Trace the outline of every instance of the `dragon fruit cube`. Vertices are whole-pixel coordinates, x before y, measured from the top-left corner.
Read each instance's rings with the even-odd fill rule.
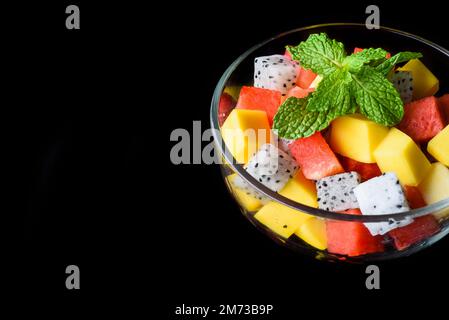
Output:
[[[272,144],[264,144],[250,160],[245,168],[247,172],[261,183],[270,189],[276,192],[280,191],[284,187],[288,180],[294,176],[298,168],[295,160],[289,155]]]
[[[286,96],[287,92],[296,85],[296,81],[299,69],[298,64],[282,55],[272,55],[270,56],[264,56],[255,58],[254,63],[254,87],[269,89],[281,92],[282,96]]]
[[[343,210],[359,208],[353,189],[359,184],[361,180],[360,175],[356,172],[350,172],[348,173],[343,173],[323,178],[316,181],[316,184],[319,208],[328,211],[343,211]]]
[[[360,206],[361,211],[363,215],[377,215],[397,213],[409,211],[410,209],[404,193],[399,181],[395,173],[390,172],[371,179],[358,185],[354,190],[355,195]],[[396,228],[406,226],[414,221],[410,217],[402,220],[396,220],[392,219],[384,222],[364,223],[372,235],[382,235]]]

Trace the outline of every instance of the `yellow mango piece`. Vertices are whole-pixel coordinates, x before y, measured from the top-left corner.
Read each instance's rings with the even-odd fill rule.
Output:
[[[286,238],[290,237],[303,223],[309,219],[313,218],[313,216],[307,214],[290,208],[275,202],[270,202],[256,213],[255,218],[260,222],[278,234]],[[302,173],[300,171],[289,181],[279,193],[284,196],[294,201],[313,207],[318,207],[317,196],[315,185],[312,181],[306,179]]]
[[[449,124],[440,132],[433,138],[429,142],[427,148],[428,152],[436,159],[440,162],[449,167]]]
[[[431,164],[431,168],[428,172],[424,180],[419,184],[418,188],[422,194],[423,198],[427,204],[432,204],[445,199],[449,197],[449,169],[442,164],[438,162]],[[449,214],[447,209],[446,211],[435,214],[438,219],[443,217]]]
[[[416,59],[412,59],[406,63],[403,67],[397,69],[400,71],[407,71],[412,73],[413,79],[413,97],[415,100],[434,95],[438,91],[439,87],[439,81],[433,74],[420,60]]]
[[[367,119],[363,116],[357,114],[353,115],[340,117],[332,121],[330,145],[333,151],[350,158],[365,163],[375,163],[374,151],[389,132],[388,128]]]
[[[294,201],[307,205],[311,207],[318,207],[316,186],[314,182],[305,178],[301,171],[298,171],[292,180],[291,178],[284,187],[279,193],[284,196]]]
[[[246,193],[248,192],[244,190],[236,187],[232,184],[233,180],[237,177],[237,174],[233,174],[228,177],[227,177],[229,184],[236,199],[241,206],[248,211],[257,211],[262,205],[261,201],[252,195]]]
[[[266,113],[266,112],[257,110],[235,109],[231,111],[221,129],[223,139],[227,147],[238,163],[246,164],[252,156],[262,145],[271,141],[271,130]]]
[[[391,128],[388,134],[374,152],[374,155],[377,163],[382,172],[394,172],[398,177],[402,185],[416,186],[423,180],[431,166],[429,161],[415,142],[407,135],[401,131],[395,128]]]
[[[327,247],[327,242],[326,225],[325,220],[314,217],[313,218],[306,220],[299,228],[295,233],[295,234],[307,243],[316,248],[324,251]]]
[[[277,202],[270,202],[259,210],[254,217],[260,222],[276,233],[280,235],[285,238],[289,238],[304,222],[313,217],[313,216],[304,213],[290,208],[281,204]]]

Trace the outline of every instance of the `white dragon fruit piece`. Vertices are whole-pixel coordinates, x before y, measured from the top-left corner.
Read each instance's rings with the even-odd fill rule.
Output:
[[[360,209],[363,215],[378,215],[404,212],[410,210],[409,206],[399,181],[395,173],[390,172],[366,181],[358,185],[354,190],[355,195],[360,206]],[[382,235],[396,228],[406,226],[414,221],[410,218],[405,218],[407,219],[399,220],[391,219],[385,222],[364,223],[372,235]]]
[[[290,178],[294,176],[298,168],[298,167],[294,159],[289,155],[272,144],[264,144],[250,160],[245,169],[249,174],[272,191],[278,192],[283,188]],[[253,189],[249,184],[239,177],[235,177],[234,182],[235,186],[249,192],[260,200],[261,194]]]
[[[395,71],[390,77],[390,81],[391,81],[393,85],[399,93],[401,98],[404,103],[408,103],[412,101],[413,95],[413,79],[412,74],[411,72],[403,71]]]
[[[319,208],[328,211],[341,211],[349,209],[359,208],[359,206],[353,190],[361,181],[360,175],[356,172],[349,172],[335,175],[323,178],[316,181],[317,197]]]
[[[299,69],[298,64],[282,55],[272,55],[270,56],[264,56],[255,58],[254,63],[254,86],[256,87],[280,91],[284,97],[290,89],[296,85],[296,81]]]

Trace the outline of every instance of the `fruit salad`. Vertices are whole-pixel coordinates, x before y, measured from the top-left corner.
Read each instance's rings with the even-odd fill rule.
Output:
[[[287,45],[284,53],[255,57],[253,83],[240,87],[228,87],[222,95],[219,106],[219,119],[223,141],[234,158],[259,183],[287,198],[307,206],[333,212],[357,215],[381,215],[405,212],[432,204],[449,198],[449,94],[439,95],[439,81],[423,62],[424,58],[420,52],[388,52],[381,48],[354,48],[347,50],[343,44],[323,33],[310,35],[308,39],[296,45]],[[286,241],[293,238],[298,239],[317,249],[336,255],[357,256],[382,252],[390,246],[397,250],[404,250],[439,232],[443,221],[448,217],[444,214],[431,214],[415,218],[395,219],[379,222],[358,222],[324,219],[293,209],[270,199],[254,188],[236,173],[227,176],[228,184],[240,205],[262,226]],[[265,132],[250,139],[245,134],[250,129]]]

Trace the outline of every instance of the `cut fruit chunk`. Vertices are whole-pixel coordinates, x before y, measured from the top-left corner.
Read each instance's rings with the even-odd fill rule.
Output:
[[[319,131],[310,137],[298,139],[289,145],[290,151],[300,166],[303,173],[306,178],[312,180],[317,180],[332,175],[345,172],[342,167],[337,158]]]
[[[280,105],[281,99],[281,93],[278,91],[267,89],[253,87],[243,86],[240,93],[236,108],[239,109],[257,110],[266,111],[270,126],[272,123],[275,115]]]
[[[328,211],[341,211],[349,209],[359,208],[353,189],[359,184],[361,180],[359,174],[355,172],[350,172],[348,173],[343,173],[319,179],[316,183],[318,198],[319,208]]]
[[[320,250],[325,250],[327,247],[326,222],[322,219],[317,218],[313,217],[305,221],[299,228],[295,233],[301,239],[312,246]]]
[[[442,164],[437,162],[438,163],[433,163],[425,178],[418,187],[423,197],[427,204],[432,204],[448,198],[449,198],[449,169]],[[445,210],[434,215],[439,219],[444,217],[449,214],[449,210]]]
[[[234,108],[236,104],[236,102],[231,95],[227,94],[228,93],[223,92],[220,98],[218,110],[218,117],[220,126],[222,126],[224,122],[230,113]]]
[[[407,200],[411,209],[417,209],[423,207],[427,205],[421,194],[421,193],[418,188],[419,187],[408,186],[404,186],[404,190],[406,197]]]
[[[446,124],[449,124],[449,94],[446,94],[439,98],[439,102],[442,114],[445,116]]]
[[[398,228],[389,232],[389,235],[393,238],[395,246],[399,250],[403,250],[410,246],[431,236],[439,232],[440,228],[438,223],[434,216],[430,215],[426,215],[421,217],[415,218],[414,222],[404,227]]]
[[[315,185],[312,181],[306,179],[300,170],[296,174],[293,179],[291,179],[279,193],[283,196],[292,200],[315,208],[318,207],[317,198],[317,193]]]
[[[421,150],[411,138],[401,131],[393,127],[374,152],[374,155],[377,163],[382,172],[394,172],[398,177],[400,181],[403,185],[417,186],[426,175],[427,172],[430,168],[430,162]]]
[[[364,163],[357,161],[353,159],[342,156],[339,157],[340,162],[345,170],[346,171],[354,171],[360,174],[362,182],[368,180],[377,176],[380,176],[382,173],[376,163]]]
[[[414,80],[413,97],[415,100],[434,95],[438,91],[439,87],[439,81],[433,74],[420,60],[416,59],[412,59],[406,63],[403,67],[398,68],[398,71],[407,71],[411,72]]]
[[[290,178],[293,178],[297,170],[297,164],[293,158],[272,144],[264,144],[249,161],[245,169],[250,175],[272,191],[278,192],[283,188]]]
[[[439,101],[433,96],[410,102],[404,106],[404,116],[401,122],[399,123],[398,128],[412,138],[416,142],[420,143],[429,141],[443,129],[445,125],[445,122],[440,110]]]
[[[311,84],[317,76],[313,71],[305,69],[301,67],[300,68],[296,82],[296,85],[301,87],[301,88],[305,89],[309,88]]]
[[[289,238],[294,232],[298,230],[301,225],[308,219],[312,218],[312,216],[302,212],[295,210],[276,202],[270,202],[259,210],[254,217],[261,223],[276,233],[280,235],[285,238]]]
[[[401,186],[397,177],[394,173],[386,173],[381,176],[369,180],[356,186],[354,192],[363,215],[379,215],[404,212],[409,211],[410,209]],[[382,235],[396,228],[410,224],[413,220],[409,218],[402,220],[394,220],[392,219],[387,222],[364,223],[372,235]]]
[[[367,119],[361,115],[351,115],[337,118],[332,122],[331,129],[331,133],[330,146],[336,153],[364,163],[375,163],[374,151],[385,137],[388,135],[388,128],[385,127]]]
[[[427,151],[436,159],[447,166],[449,166],[449,124],[429,142],[427,147]]]
[[[327,250],[331,253],[353,256],[357,256],[371,253],[382,252],[384,248],[382,241],[382,237],[378,236],[372,236],[366,227],[360,222],[341,221],[333,220],[327,220],[326,223],[327,242],[328,246]],[[343,213],[359,215],[362,213],[357,209],[352,209]]]
[[[230,152],[238,163],[247,163],[250,158],[262,145],[271,141],[271,130],[266,113],[267,112],[256,110],[233,109],[229,115],[221,128],[223,140]]]

